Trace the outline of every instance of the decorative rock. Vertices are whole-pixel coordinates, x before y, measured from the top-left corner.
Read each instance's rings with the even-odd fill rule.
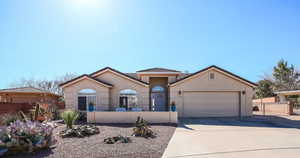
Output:
[[[118,142],[123,143],[131,143],[132,141],[129,137],[125,137],[120,135],[119,136],[113,137],[111,137],[104,139],[104,143],[109,144],[114,144]]]
[[[99,128],[93,125],[81,125],[79,126],[78,126],[72,129],[68,129],[64,130],[59,133],[61,137],[65,138],[68,137],[84,137],[92,135],[98,134],[100,133]]]

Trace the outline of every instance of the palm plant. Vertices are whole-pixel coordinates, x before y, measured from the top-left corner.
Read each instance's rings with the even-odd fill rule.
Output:
[[[64,122],[66,125],[68,129],[72,129],[72,126],[79,117],[79,113],[73,110],[67,110],[61,113],[61,117],[64,121]]]

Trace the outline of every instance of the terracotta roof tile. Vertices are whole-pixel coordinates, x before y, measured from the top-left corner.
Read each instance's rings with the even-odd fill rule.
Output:
[[[32,87],[21,87],[19,88],[14,88],[4,89],[0,89],[0,93],[47,93],[55,95],[57,95],[48,91]]]

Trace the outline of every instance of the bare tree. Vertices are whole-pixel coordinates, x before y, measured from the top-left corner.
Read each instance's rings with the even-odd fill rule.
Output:
[[[10,84],[10,87],[16,87],[14,88],[21,87],[31,87],[40,89],[53,93],[60,95],[64,94],[63,93],[62,90],[59,86],[59,84],[60,84],[67,81],[72,79],[78,76],[77,74],[73,73],[66,73],[65,75],[58,77],[53,80],[44,79],[42,80],[37,80],[33,78],[28,79],[24,78],[23,78],[18,81],[14,82]]]

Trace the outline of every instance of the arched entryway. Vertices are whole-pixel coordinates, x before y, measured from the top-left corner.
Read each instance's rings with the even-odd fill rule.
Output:
[[[152,109],[150,110],[155,111],[165,111],[166,109],[166,91],[164,87],[157,85],[158,86],[154,86],[151,90],[151,103]]]

